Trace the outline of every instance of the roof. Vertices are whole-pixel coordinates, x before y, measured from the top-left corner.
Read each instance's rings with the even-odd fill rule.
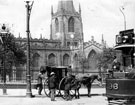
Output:
[[[125,44],[121,45],[118,45],[113,48],[120,50],[121,50],[125,48],[135,48],[135,44]]]
[[[73,1],[71,0],[66,0],[64,1],[60,0],[58,3],[58,7],[57,12],[61,12],[62,10],[63,8],[63,10],[68,12],[71,13],[73,13],[71,12],[75,13],[75,10],[73,5]]]

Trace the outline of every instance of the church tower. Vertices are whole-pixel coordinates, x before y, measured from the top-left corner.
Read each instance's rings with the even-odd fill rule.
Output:
[[[49,37],[53,40],[60,40],[61,42],[61,46],[63,47],[67,47],[71,45],[71,44],[76,48],[81,48],[82,50],[83,46],[83,27],[81,15],[81,7],[79,4],[79,10],[78,10],[79,12],[76,11],[73,4],[73,0],[60,0],[58,3],[58,7],[56,13],[53,12],[53,7],[50,9],[52,9],[51,12],[51,23],[50,27],[51,33],[51,37]]]

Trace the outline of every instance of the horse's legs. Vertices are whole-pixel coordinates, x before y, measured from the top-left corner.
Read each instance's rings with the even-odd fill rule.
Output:
[[[78,99],[80,98],[79,89],[75,89],[75,98]]]
[[[92,96],[90,95],[91,91],[91,84],[89,84],[88,86],[87,84],[88,96],[88,97]]]
[[[74,93],[76,99],[77,97],[77,90],[75,88],[75,95]]]
[[[78,96],[78,100],[80,97],[79,88],[78,90],[77,88]]]

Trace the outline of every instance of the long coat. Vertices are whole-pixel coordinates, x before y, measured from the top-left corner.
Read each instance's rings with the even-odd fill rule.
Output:
[[[49,77],[48,83],[49,87],[49,89],[55,89],[56,87],[56,79],[55,75],[51,75],[53,76]]]
[[[42,84],[42,80],[43,76],[40,72],[37,77],[38,83],[38,84]]]

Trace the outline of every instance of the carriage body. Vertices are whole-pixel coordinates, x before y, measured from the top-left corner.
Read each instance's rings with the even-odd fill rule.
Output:
[[[47,78],[44,82],[44,91],[46,95],[46,96],[50,97],[50,90],[48,84],[48,80],[50,76],[51,72],[54,72],[56,77],[56,83],[57,81],[56,86],[56,95],[61,95],[60,91],[63,90],[64,90],[64,85],[63,81],[65,77],[67,74],[68,70],[66,66],[47,66],[46,68]]]
[[[67,74],[67,67],[65,66],[54,66],[50,67],[48,66],[46,67],[47,71],[47,76],[49,79],[51,72],[54,72],[56,77],[57,82],[58,86],[57,84],[57,89],[59,89],[58,84],[59,86],[59,84],[63,77],[64,78]]]

